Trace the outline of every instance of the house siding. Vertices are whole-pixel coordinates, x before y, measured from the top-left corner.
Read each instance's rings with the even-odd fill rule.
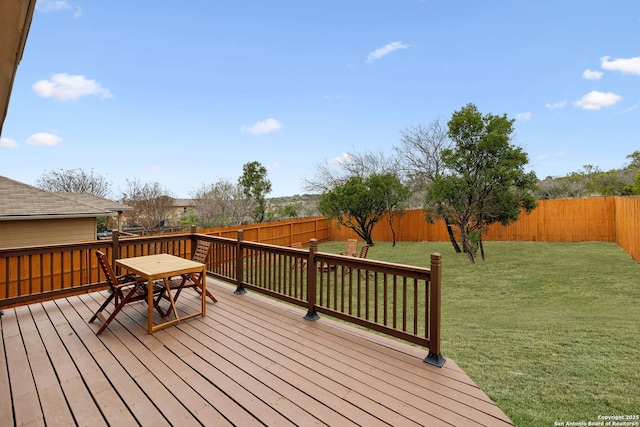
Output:
[[[52,219],[42,220],[30,220],[0,221],[0,248],[32,246],[81,242],[96,240],[97,219],[94,217],[89,218]]]

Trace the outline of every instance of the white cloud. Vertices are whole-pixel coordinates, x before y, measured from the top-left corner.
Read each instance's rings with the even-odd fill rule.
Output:
[[[56,135],[48,133],[43,132],[34,134],[27,139],[27,144],[38,146],[54,146],[60,144],[63,140],[62,138]]]
[[[518,120],[527,121],[531,120],[533,113],[529,112],[524,112],[526,113],[520,113],[516,115],[516,119]]]
[[[545,106],[546,108],[551,110],[556,109],[561,109],[565,107],[567,103],[567,102],[565,99],[564,101],[553,103],[549,103],[545,104]]]
[[[329,163],[335,165],[340,165],[351,162],[353,158],[349,153],[345,152],[340,156],[336,158],[332,159],[331,159]]]
[[[41,80],[32,85],[32,89],[39,95],[46,98],[53,98],[63,101],[76,100],[83,96],[92,95],[97,95],[103,98],[109,98],[113,96],[109,90],[94,80],[90,80],[81,75],[70,75],[66,73],[60,73],[52,76],[51,80]]]
[[[410,46],[399,41],[395,41],[375,50],[368,55],[366,62],[371,63],[397,50],[409,48]]]
[[[599,80],[603,76],[603,72],[590,70],[591,69],[588,69],[583,72],[583,77],[588,80]]]
[[[36,10],[44,13],[60,11],[65,10],[71,10],[72,6],[65,0],[38,0],[36,4]]]
[[[584,96],[579,100],[572,103],[576,106],[581,108],[585,110],[599,110],[604,107],[609,107],[614,105],[622,100],[622,96],[616,94],[611,92],[592,91]]]
[[[640,57],[636,57],[624,59],[615,59],[610,61],[608,56],[606,56],[601,58],[601,67],[606,70],[617,71],[621,72],[625,74],[636,74],[640,75]]]
[[[14,140],[7,138],[3,137],[1,138],[0,139],[0,148],[6,148],[10,149],[18,147],[18,143]]]
[[[281,129],[282,125],[279,121],[273,118],[269,118],[263,121],[260,121],[249,127],[243,126],[241,131],[255,134],[264,134],[276,131]]]
[[[38,0],[36,4],[36,10],[39,12],[46,13],[73,10],[73,18],[78,18],[82,16],[82,12],[80,6],[72,6],[68,1],[64,0]]]

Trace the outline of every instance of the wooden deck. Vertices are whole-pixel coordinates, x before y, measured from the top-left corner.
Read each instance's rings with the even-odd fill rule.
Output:
[[[106,296],[101,292],[6,310],[1,318],[0,375],[0,424],[4,426],[128,425],[287,426],[382,426],[441,426],[507,426],[513,424],[450,358],[442,369],[422,362],[426,351],[324,319],[313,322],[302,319],[305,312],[253,294],[235,295],[232,288],[209,279],[207,284],[219,301],[215,304],[208,303],[207,316],[195,318],[149,335],[146,331],[146,305],[137,302],[126,308],[100,337],[94,335],[99,323],[87,324],[89,318]],[[194,292],[186,291],[177,304],[197,306],[199,301]]]

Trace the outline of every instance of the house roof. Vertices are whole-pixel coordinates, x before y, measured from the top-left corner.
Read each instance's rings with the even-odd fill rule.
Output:
[[[134,208],[111,200],[88,193],[57,192],[56,194],[64,197],[76,202],[87,204],[99,209],[104,209],[113,212],[113,213],[118,212],[134,210]]]
[[[0,136],[7,113],[11,93],[18,65],[22,57],[32,19],[35,6],[37,0],[0,0]]]
[[[4,177],[0,175],[0,220],[17,220],[89,217],[108,216],[118,211],[131,210],[128,206],[85,193],[56,193],[47,191]]]
[[[176,207],[192,207],[196,205],[196,201],[193,199],[189,199],[179,198],[173,200],[173,206]]]

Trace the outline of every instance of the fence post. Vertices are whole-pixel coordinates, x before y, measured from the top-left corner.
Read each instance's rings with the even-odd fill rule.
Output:
[[[446,360],[442,355],[440,349],[441,313],[441,254],[434,252],[431,256],[431,268],[429,288],[430,293],[429,316],[429,352],[423,362],[442,368]]]
[[[307,320],[315,320],[319,319],[319,315],[317,313],[315,308],[316,304],[316,295],[317,273],[315,257],[318,241],[314,237],[310,241],[309,251],[307,265],[307,293],[308,311],[304,318]]]
[[[243,281],[244,261],[243,256],[242,243],[244,236],[244,231],[239,229],[237,233],[236,254],[236,277],[237,287],[234,293],[239,295],[247,292],[243,285]]]

